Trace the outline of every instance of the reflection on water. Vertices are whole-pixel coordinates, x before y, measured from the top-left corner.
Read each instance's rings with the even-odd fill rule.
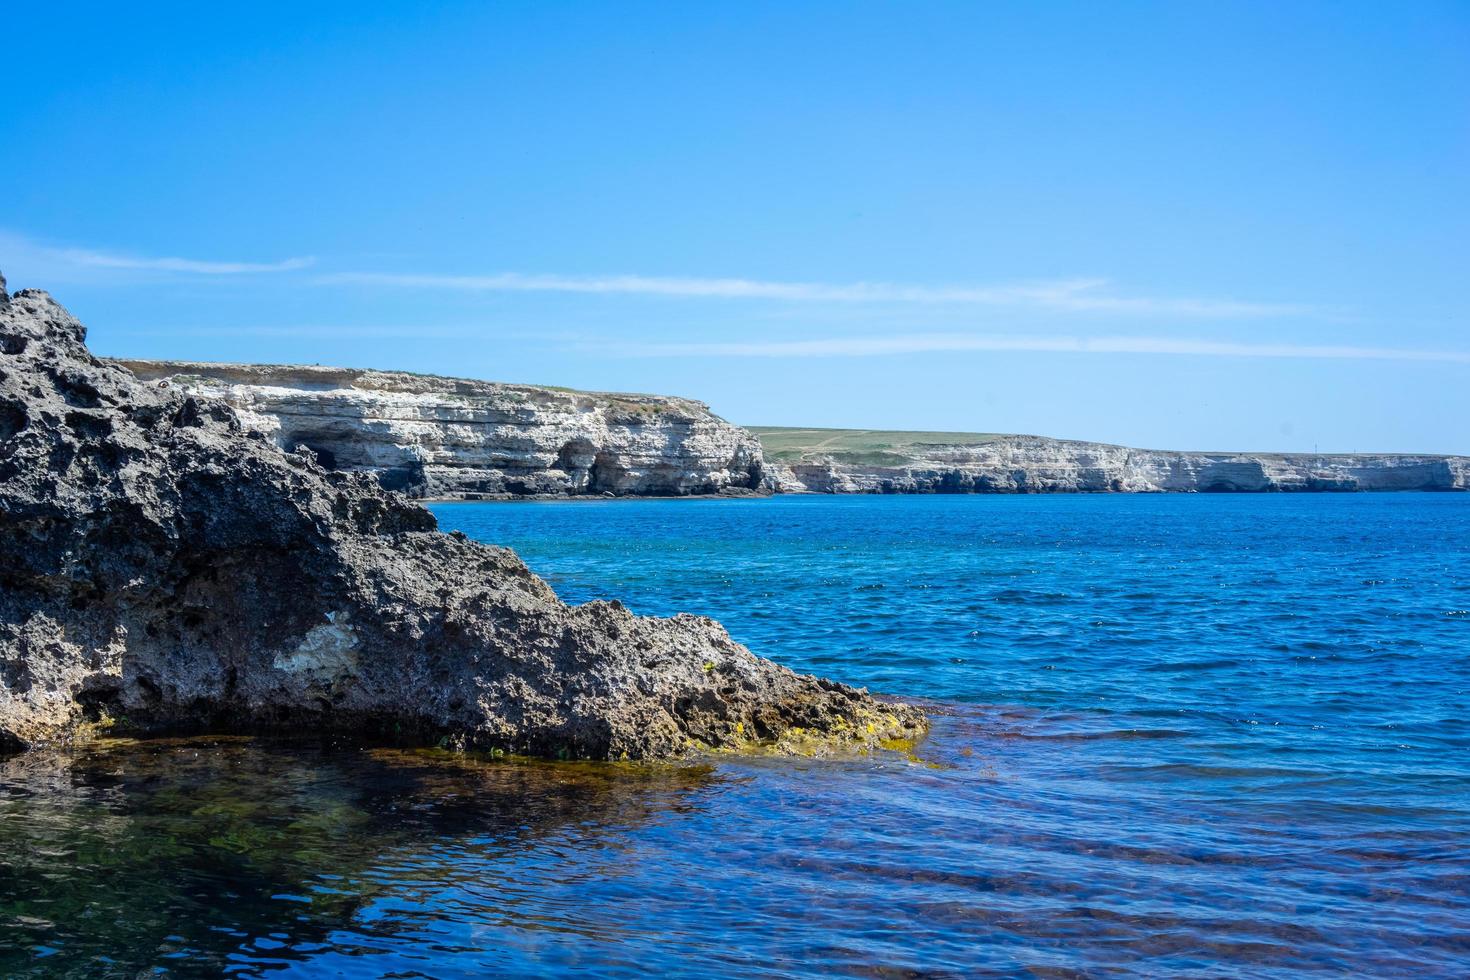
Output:
[[[243,972],[306,962],[319,955],[372,957],[410,934],[435,932],[435,919],[476,895],[474,918],[483,926],[574,934],[579,927],[526,904],[523,883],[503,876],[527,858],[576,848],[587,873],[616,858],[620,832],[688,809],[691,793],[713,779],[707,766],[549,765],[518,761],[483,762],[439,751],[372,749],[240,738],[206,738],[107,742],[76,752],[33,752],[0,763],[0,975],[134,976],[147,966],[194,974],[204,970]]]

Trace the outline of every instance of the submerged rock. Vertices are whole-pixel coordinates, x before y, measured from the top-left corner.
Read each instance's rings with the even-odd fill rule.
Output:
[[[289,453],[242,426],[236,412],[221,400],[196,398],[169,382],[147,381],[88,352],[84,327],[46,293],[27,289],[8,297],[0,287],[0,741],[12,748],[66,738],[93,725],[143,731],[201,728],[394,733],[461,746],[564,757],[649,758],[815,733],[833,742],[861,745],[920,732],[923,716],[911,707],[881,703],[860,690],[798,674],[751,654],[710,619],[684,615],[665,620],[635,616],[616,601],[568,607],[510,551],[437,531],[434,516],[361,473],[327,471],[308,448]]]

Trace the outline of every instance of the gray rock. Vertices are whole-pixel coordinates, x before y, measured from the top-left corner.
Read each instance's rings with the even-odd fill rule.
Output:
[[[225,400],[195,397],[167,380],[147,381],[88,352],[83,326],[43,291],[21,290],[0,308],[0,741],[14,748],[68,737],[94,726],[143,731],[201,728],[394,733],[461,746],[556,756],[639,759],[774,740],[780,747],[860,745],[921,732],[922,717],[914,708],[880,703],[862,691],[804,676],[752,655],[710,619],[684,615],[665,620],[637,617],[615,601],[568,607],[510,551],[437,532],[434,517],[364,474],[325,470],[310,450],[286,452],[245,426]]]

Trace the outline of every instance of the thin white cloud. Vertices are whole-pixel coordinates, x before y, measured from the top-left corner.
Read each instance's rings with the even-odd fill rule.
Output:
[[[112,269],[146,270],[211,275],[229,275],[288,272],[307,268],[315,263],[314,257],[297,257],[270,263],[198,260],[172,257],[141,257],[78,249],[57,249],[52,251],[61,259],[79,266]]]
[[[796,302],[871,303],[1029,307],[1068,311],[1228,318],[1310,315],[1321,311],[1308,305],[1204,299],[1117,296],[1100,291],[1109,284],[1105,279],[1078,279],[983,286],[930,286],[872,282],[842,284],[768,281],[733,278],[699,278],[632,275],[594,276],[539,275],[512,273],[476,276],[353,272],[322,276],[315,281],[322,284],[352,284],[438,290],[490,292],[549,292],[703,298],[783,300]]]
[[[748,357],[753,358],[858,357],[940,352],[1034,352],[1100,354],[1140,354],[1212,357],[1412,361],[1470,363],[1470,351],[1434,351],[1414,349],[1337,345],[1285,344],[1146,337],[1025,337],[992,335],[940,334],[777,341],[664,343],[609,345],[583,345],[584,349],[625,357]]]
[[[486,339],[486,330],[481,326],[443,325],[306,324],[300,325],[198,325],[134,328],[125,330],[128,336],[187,337],[211,336],[304,339],[368,339],[373,338],[406,339]],[[496,333],[496,339],[542,336]]]
[[[1087,278],[988,285],[940,286],[877,282],[834,283],[633,275],[584,276],[513,273],[473,276],[360,272],[345,272],[315,277],[314,283],[324,285],[366,285],[415,289],[484,292],[527,292],[757,300],[854,305],[902,304],[959,307],[979,306],[1193,318],[1252,318],[1323,314],[1322,308],[1313,305],[1232,300],[1118,295],[1108,290],[1107,279]],[[0,232],[0,265],[33,280],[74,280],[94,269],[97,274],[143,272],[212,277],[279,274],[307,269],[317,262],[311,255],[270,262],[257,262],[140,255],[86,248],[46,246],[20,235]]]
[[[21,235],[0,232],[0,266],[12,280],[30,280],[41,286],[52,280],[67,281],[89,280],[116,281],[130,273],[150,273],[213,277],[283,273],[302,270],[315,264],[314,257],[295,257],[273,262],[222,261],[163,256],[148,256],[85,248],[52,246],[40,243]]]

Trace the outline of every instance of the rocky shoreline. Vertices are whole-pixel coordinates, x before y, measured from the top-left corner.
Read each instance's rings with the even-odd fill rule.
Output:
[[[46,293],[30,289],[8,295],[0,278],[0,749],[17,749],[98,732],[234,731],[351,732],[475,749],[565,758],[659,758],[709,750],[862,748],[923,732],[923,714],[843,685],[795,673],[749,653],[712,620],[686,614],[666,620],[636,616],[615,601],[568,607],[510,551],[438,532],[433,516],[365,472],[326,468],[312,448],[284,450],[222,399],[196,397],[184,385],[138,375],[89,353],[85,328]]]

